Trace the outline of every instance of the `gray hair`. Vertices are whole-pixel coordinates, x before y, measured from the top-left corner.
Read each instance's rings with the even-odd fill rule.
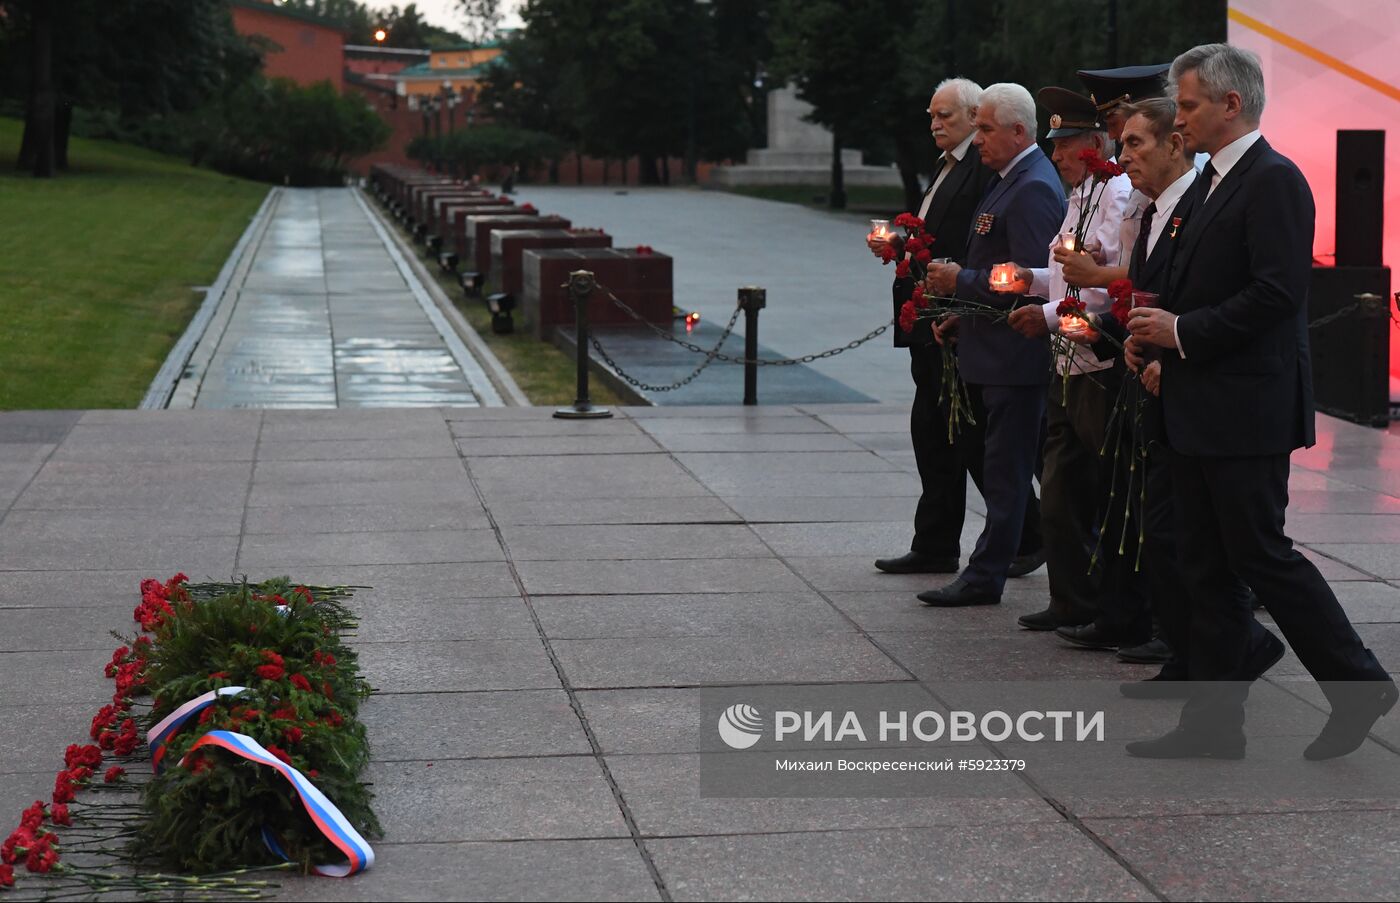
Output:
[[[990,106],[995,108],[994,118],[998,125],[1005,127],[1021,124],[1034,137],[1038,127],[1035,103],[1029,91],[1023,86],[1013,83],[997,83],[988,87],[982,92],[979,104],[984,107]]]
[[[946,79],[939,83],[934,91],[935,95],[949,88],[954,90],[958,105],[970,111],[975,110],[979,105],[983,90],[979,84],[966,78],[955,77]]]
[[[1176,58],[1171,67],[1169,89],[1175,93],[1179,79],[1186,72],[1195,71],[1202,88],[1213,102],[1219,102],[1231,91],[1238,93],[1241,99],[1241,114],[1248,123],[1258,124],[1265,107],[1265,89],[1261,63],[1257,54],[1228,44],[1217,43],[1200,45],[1185,52]]]

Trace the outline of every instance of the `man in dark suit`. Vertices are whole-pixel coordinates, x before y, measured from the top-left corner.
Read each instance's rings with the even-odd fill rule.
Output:
[[[1175,131],[1176,104],[1168,98],[1152,98],[1124,108],[1120,128],[1122,151],[1119,158],[1134,186],[1147,202],[1134,245],[1125,252],[1126,276],[1136,290],[1167,296],[1167,278],[1184,224],[1189,220],[1192,203],[1191,188],[1197,175],[1180,133]],[[1186,697],[1189,606],[1184,603],[1190,592],[1183,579],[1177,557],[1173,495],[1159,400],[1161,363],[1153,359],[1140,373],[1148,394],[1134,428],[1139,429],[1147,453],[1145,507],[1133,515],[1143,519],[1143,546],[1140,557],[1153,618],[1158,622],[1172,654],[1154,678],[1122,685],[1123,694],[1136,698]],[[1285,651],[1282,643],[1253,619],[1246,671],[1253,679],[1275,664]],[[1115,606],[1102,611],[1095,624],[1110,633],[1148,627],[1146,610],[1131,606]],[[1103,318],[1101,330],[1119,344],[1103,339],[1093,345],[1094,354],[1102,359],[1117,357],[1128,333],[1113,316]],[[1136,527],[1128,528],[1125,560],[1137,560]],[[1235,590],[1241,604],[1250,605],[1253,593],[1236,579]],[[1120,477],[1116,499],[1132,495]],[[1116,534],[1120,520],[1110,530]]]
[[[947,407],[938,402],[942,387],[942,355],[932,336],[930,321],[921,319],[910,334],[894,326],[894,346],[909,348],[916,393],[911,409],[911,437],[922,487],[914,522],[914,536],[908,554],[876,560],[876,568],[887,573],[956,573],[959,566],[968,472],[980,490],[982,481],[979,430],[968,424],[955,443],[949,441]],[[963,262],[973,213],[993,174],[972,147],[973,121],[982,88],[970,80],[955,77],[939,84],[928,106],[933,140],[942,152],[918,213],[933,241],[929,249],[933,257]],[[1039,565],[1040,536],[1039,511],[1032,495],[1021,539],[1021,553],[1013,564],[1012,576],[1028,572]],[[892,289],[895,320],[913,292],[914,279],[896,276]],[[880,256],[885,243],[871,240],[871,251]]]
[[[967,566],[949,586],[919,594],[926,605],[948,607],[998,603],[1020,540],[1039,446],[1050,369],[1049,344],[1016,334],[1006,323],[970,316],[945,320],[935,332],[939,341],[950,341],[958,330],[959,367],[983,423],[983,492],[987,507],[986,524]],[[991,187],[977,207],[969,240],[966,264],[931,264],[925,283],[932,293],[1008,310],[1018,296],[993,292],[988,278],[994,264],[1008,262],[1027,268],[1045,268],[1051,241],[1065,215],[1066,199],[1056,169],[1035,143],[1037,124],[1034,100],[1023,86],[1004,83],[988,87],[982,94],[975,122],[975,142],[984,164],[997,173]]]
[[[1175,501],[1180,564],[1189,590],[1189,676],[1211,683],[1193,691],[1176,729],[1159,739],[1128,744],[1130,754],[1147,757],[1242,757],[1246,746],[1243,731],[1251,611],[1233,594],[1236,573],[1252,587],[1333,706],[1322,733],[1304,752],[1310,760],[1346,755],[1361,745],[1373,723],[1396,703],[1397,687],[1356,633],[1326,581],[1284,534],[1290,452],[1314,442],[1312,385],[1306,307],[1315,214],[1310,188],[1295,165],[1270,147],[1257,130],[1264,106],[1263,76],[1257,56],[1226,44],[1195,47],[1176,59],[1171,70],[1179,109],[1176,124],[1189,150],[1209,152],[1212,158],[1191,191],[1192,215],[1180,235],[1168,279],[1168,309],[1135,309],[1130,320],[1134,354],[1141,345],[1162,347],[1161,395]]]

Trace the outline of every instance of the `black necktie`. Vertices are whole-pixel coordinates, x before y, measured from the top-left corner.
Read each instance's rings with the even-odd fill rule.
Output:
[[[1209,196],[1214,179],[1217,172],[1211,162],[1207,162],[1200,176],[1199,206],[1203,206],[1206,202]]]
[[[1135,277],[1140,274],[1146,262],[1152,224],[1156,211],[1155,201],[1148,205],[1143,214],[1141,220],[1140,230],[1135,243],[1130,264],[1130,274]]]

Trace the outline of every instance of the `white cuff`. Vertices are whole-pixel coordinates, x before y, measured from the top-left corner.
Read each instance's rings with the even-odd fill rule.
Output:
[[[1060,301],[1052,301],[1042,305],[1042,310],[1051,334],[1059,334],[1060,320],[1057,311]]]
[[[1179,334],[1179,321],[1180,317],[1178,316],[1173,321],[1173,334],[1177,349],[1181,359],[1187,359],[1180,341]]]
[[[1032,275],[1031,286],[1026,294],[1033,295],[1037,295],[1041,297],[1049,297],[1050,270],[1048,268],[1040,269],[1032,268],[1030,271]]]

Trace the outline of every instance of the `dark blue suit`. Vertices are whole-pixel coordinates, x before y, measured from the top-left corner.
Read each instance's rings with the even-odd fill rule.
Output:
[[[982,488],[987,508],[986,524],[962,578],[971,587],[1000,595],[1019,543],[1038,452],[1051,366],[1049,344],[1043,339],[1027,339],[1005,324],[967,316],[960,324],[958,349],[959,371],[970,388],[985,437],[983,451],[984,484]],[[974,215],[965,268],[957,275],[957,297],[1007,310],[1020,296],[993,292],[988,282],[992,265],[1009,261],[1028,268],[1047,266],[1050,242],[1064,221],[1066,203],[1063,186],[1053,165],[1037,146],[986,194]]]

